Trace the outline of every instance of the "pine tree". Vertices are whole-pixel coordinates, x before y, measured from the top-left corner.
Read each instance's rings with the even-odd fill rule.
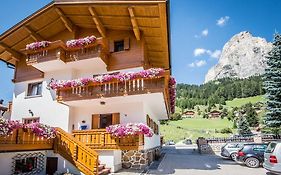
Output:
[[[269,53],[267,57],[267,63],[268,67],[265,71],[264,80],[264,87],[266,92],[267,102],[267,111],[265,119],[265,123],[267,127],[271,128],[274,133],[276,134],[280,131],[281,123],[281,35],[279,34],[275,34],[273,43],[273,47],[271,51]]]
[[[249,123],[248,123],[246,118],[244,116],[240,116],[237,121],[237,126],[238,134],[240,135],[244,135],[251,134],[251,129],[250,131]]]

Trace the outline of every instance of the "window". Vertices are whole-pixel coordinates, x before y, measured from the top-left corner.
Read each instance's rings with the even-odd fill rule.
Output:
[[[270,143],[265,152],[268,153],[273,153],[274,150],[277,144],[278,143],[273,142],[271,143]]]
[[[15,160],[15,169],[14,174],[19,174],[31,172],[35,169],[37,168],[37,157],[30,157],[26,158]]]
[[[101,114],[100,117],[100,128],[105,128],[111,125],[112,125],[112,114]]]
[[[114,52],[124,51],[124,40],[120,40],[122,41],[114,41]]]
[[[268,145],[254,145],[253,147],[253,151],[264,152],[266,150],[267,146]]]
[[[28,84],[28,88],[27,95],[28,97],[33,96],[38,96],[42,95],[42,82],[38,82],[36,83],[32,83]]]
[[[24,124],[27,124],[39,122],[40,117],[39,119],[39,117],[35,118],[24,118],[22,119]]]

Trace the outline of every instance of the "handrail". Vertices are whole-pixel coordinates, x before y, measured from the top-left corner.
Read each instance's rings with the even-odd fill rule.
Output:
[[[144,135],[132,135],[128,136],[116,137],[112,136],[109,132],[108,134],[105,129],[96,129],[92,130],[74,130],[73,132],[73,136],[91,148],[99,150],[137,150],[142,149],[142,148],[144,144]]]
[[[20,129],[16,129],[9,135],[0,137],[0,151],[26,150],[35,150],[52,149],[53,145],[53,139],[47,139],[41,136],[38,136],[35,134],[29,129],[25,129],[19,128]]]
[[[21,49],[20,51],[25,54],[25,55],[34,53],[39,52],[46,50],[49,50],[54,49],[60,47],[64,49],[66,51],[73,51],[78,50],[82,48],[87,48],[91,47],[95,45],[103,45],[101,46],[106,47],[105,40],[104,38],[97,38],[96,41],[90,44],[84,46],[80,48],[81,47],[67,47],[66,45],[62,40],[58,40],[50,42],[50,43],[47,47],[36,49],[37,50]]]
[[[27,65],[31,65],[35,63],[39,63],[58,59],[66,63],[66,62],[70,62],[78,60],[81,60],[89,58],[99,56],[107,65],[108,59],[108,49],[106,40],[103,38],[96,38],[98,39],[94,42],[90,44],[86,45],[82,47],[73,47],[75,48],[67,47],[66,45],[63,41],[59,40],[51,42],[47,47],[34,50],[32,50],[22,49],[21,52],[25,54],[27,58],[26,59]]]
[[[76,165],[79,170],[84,173],[88,175],[97,175],[98,173],[98,153],[92,149],[86,146],[86,145],[75,138],[70,134],[66,132],[60,128],[56,128],[57,134],[57,136],[55,140],[54,151],[57,152],[69,161]]]

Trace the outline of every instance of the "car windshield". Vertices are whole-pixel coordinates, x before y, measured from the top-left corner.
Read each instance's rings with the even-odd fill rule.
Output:
[[[270,143],[265,152],[268,153],[272,153],[274,150],[277,144],[278,143],[271,142],[273,143]]]

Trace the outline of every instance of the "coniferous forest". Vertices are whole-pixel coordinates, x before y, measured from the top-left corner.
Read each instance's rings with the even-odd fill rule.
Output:
[[[242,98],[255,96],[259,95],[263,95],[265,92],[263,88],[263,81],[261,76],[253,76],[246,79],[225,78],[214,81],[212,81],[202,85],[198,85],[178,84],[177,87],[177,100],[176,105],[183,109],[193,109],[197,105],[206,105],[213,106],[216,104],[220,104],[224,105],[226,101],[231,100],[235,98]]]

